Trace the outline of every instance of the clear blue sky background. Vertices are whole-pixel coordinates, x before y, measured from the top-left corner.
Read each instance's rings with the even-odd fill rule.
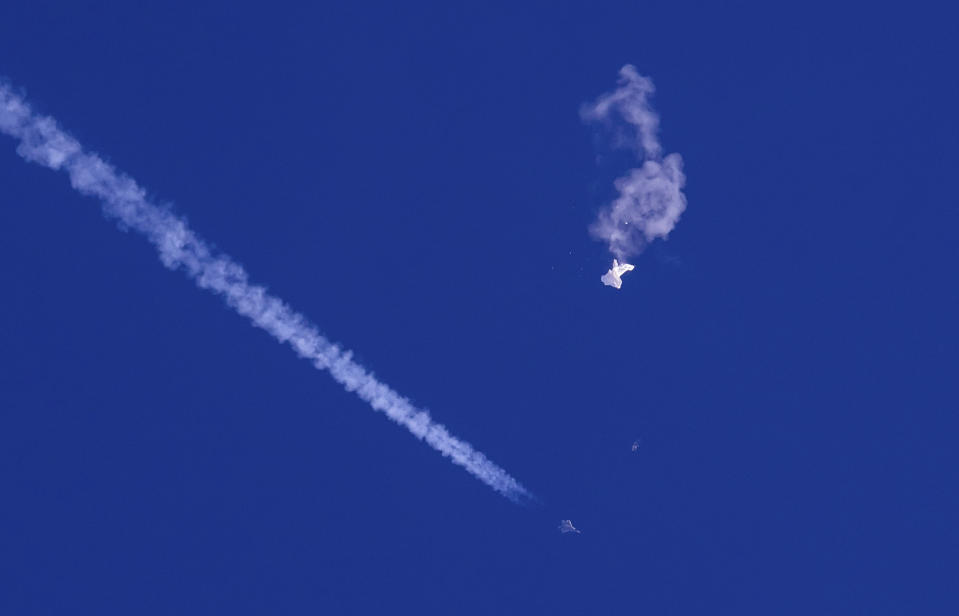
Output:
[[[0,10],[0,68],[38,107],[188,218],[192,225],[396,388],[515,475],[542,500],[537,506],[514,506],[394,425],[157,260],[148,243],[102,219],[98,204],[71,191],[66,177],[20,160],[10,139],[0,139],[0,488],[0,612],[13,614],[956,614],[957,247],[957,15],[908,5],[648,2],[594,3],[286,3],[5,2]],[[611,87],[625,62],[654,79],[664,148],[685,158],[689,208],[670,238],[642,254],[620,293],[599,284],[609,257],[586,229],[629,160],[600,151],[577,109]],[[571,518],[584,534],[559,535],[559,518]]]

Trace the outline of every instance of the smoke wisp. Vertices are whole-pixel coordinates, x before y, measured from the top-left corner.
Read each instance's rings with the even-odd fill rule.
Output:
[[[244,268],[226,255],[218,254],[181,219],[167,209],[150,202],[145,192],[133,179],[118,171],[95,154],[85,151],[79,142],[60,129],[52,118],[36,114],[26,102],[5,83],[0,83],[0,131],[20,141],[16,151],[24,159],[68,174],[73,188],[82,194],[98,198],[107,217],[117,220],[120,227],[141,233],[155,246],[164,265],[171,269],[180,269],[200,287],[221,296],[231,308],[309,361],[318,369],[328,371],[337,382],[463,468],[497,492],[515,502],[531,497],[527,490],[503,469],[433,420],[427,412],[417,408],[408,400],[378,380],[366,369],[351,359],[351,353],[330,342],[307,319],[262,287],[251,283]]]
[[[663,157],[658,135],[659,117],[650,105],[649,99],[655,90],[650,78],[639,75],[634,66],[626,65],[621,70],[617,89],[601,96],[593,103],[584,106],[580,112],[585,121],[602,123],[612,128],[626,130],[618,135],[622,143],[635,151],[641,164],[613,182],[619,195],[609,205],[601,210],[597,219],[589,229],[592,236],[607,243],[610,251],[618,260],[623,261],[640,253],[648,243],[657,238],[665,238],[675,226],[686,207],[686,199],[682,191],[685,182],[681,155],[674,153]]]

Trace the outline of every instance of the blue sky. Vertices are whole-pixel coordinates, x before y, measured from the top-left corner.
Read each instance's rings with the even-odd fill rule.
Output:
[[[105,220],[96,201],[72,191],[66,176],[23,161],[10,138],[0,137],[0,283],[7,292],[0,306],[0,611],[13,614],[324,613],[588,614],[953,613],[954,601],[957,255],[956,140],[956,15],[916,5],[860,8],[805,4],[790,9],[746,2],[720,8],[681,3],[361,4],[346,6],[225,3],[42,2],[0,7],[0,72],[46,114],[189,221],[190,225],[392,386],[511,473],[538,497],[536,505],[517,506],[466,474],[158,260],[147,242]],[[668,240],[651,244],[617,292],[601,285],[610,255],[586,230],[615,193],[612,182],[636,162],[580,120],[581,105],[612,89],[626,62],[654,80],[663,147],[683,155],[688,208]],[[558,519],[571,518],[583,534],[559,535]]]

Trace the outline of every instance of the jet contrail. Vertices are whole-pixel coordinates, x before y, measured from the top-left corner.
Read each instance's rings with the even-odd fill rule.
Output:
[[[266,291],[264,287],[250,283],[243,267],[225,255],[215,254],[209,245],[169,210],[151,203],[143,190],[133,179],[118,171],[95,154],[84,151],[80,143],[59,128],[52,118],[39,115],[5,83],[0,82],[0,131],[18,140],[17,152],[22,158],[56,170],[63,169],[69,175],[72,187],[82,194],[100,198],[106,216],[117,219],[120,228],[136,230],[154,244],[164,265],[171,269],[182,268],[199,287],[221,295],[229,306],[280,341],[288,343],[300,357],[310,360],[316,368],[328,371],[334,379],[378,411],[382,412],[496,491],[514,502],[520,502],[532,496],[518,481],[467,443],[451,435],[445,427],[433,421],[428,413],[413,406],[411,402],[381,382],[351,358],[351,353],[330,342],[306,318]]]
[[[682,191],[685,182],[680,155],[675,153],[663,157],[658,135],[659,117],[651,108],[648,99],[655,90],[650,78],[640,76],[633,66],[625,65],[620,71],[619,87],[615,91],[602,95],[595,103],[582,107],[581,114],[584,120],[608,123],[618,120],[627,124],[629,134],[620,145],[625,145],[634,149],[643,165],[616,180],[615,185],[619,195],[610,205],[601,211],[597,220],[590,228],[591,235],[608,243],[610,252],[620,261],[641,252],[650,241],[660,237],[665,238],[675,226],[686,207],[686,199]],[[604,275],[604,283],[619,287],[607,281]],[[613,274],[618,264],[614,261]]]

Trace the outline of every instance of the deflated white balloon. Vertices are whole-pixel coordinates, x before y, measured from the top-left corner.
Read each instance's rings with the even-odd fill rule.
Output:
[[[621,288],[622,283],[621,276],[627,272],[633,270],[634,266],[627,263],[619,264],[618,261],[614,258],[612,267],[606,274],[601,277],[601,281],[607,286],[611,286],[617,289]]]

